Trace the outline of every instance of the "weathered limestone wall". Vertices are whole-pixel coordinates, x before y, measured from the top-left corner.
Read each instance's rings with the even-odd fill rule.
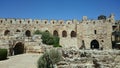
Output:
[[[86,49],[90,49],[91,45],[91,43],[94,39],[95,40],[99,43],[99,49],[103,47],[105,49],[111,49],[111,41],[112,27],[112,23],[115,21],[112,21],[114,16],[111,16],[112,18],[108,18],[107,20],[88,20],[86,16],[84,16],[82,21],[74,20],[66,20],[68,21],[60,20],[49,20],[51,21],[45,20],[40,20],[34,19],[36,20],[28,19],[0,19],[0,36],[4,38],[5,40],[5,37],[10,38],[8,37],[14,36],[16,38],[18,37],[27,38],[26,33],[28,30],[30,33],[32,38],[34,32],[37,30],[43,31],[47,31],[51,33],[52,34],[54,34],[55,29],[56,30],[58,34],[58,35],[60,38],[60,45],[67,47],[72,46],[80,48],[83,44],[85,45]],[[76,34],[75,37],[71,37],[72,32],[73,30]],[[66,36],[64,38],[63,34],[63,30],[64,31],[66,32]],[[9,31],[7,35],[5,35],[5,31],[7,30]],[[111,21],[109,21],[110,19]]]
[[[73,39],[65,38],[61,38],[60,41],[60,45],[62,45],[62,47],[68,48],[72,47],[79,48],[75,45],[77,45],[77,38],[71,38]]]
[[[91,20],[93,21],[89,20],[85,20],[87,21],[82,21],[82,23],[77,25],[77,29],[78,41],[79,42],[83,40],[84,40],[86,48],[89,49],[91,44],[92,40],[97,40],[99,43],[99,47],[102,48],[102,47],[106,49],[111,49],[112,46],[111,41],[112,25],[111,27],[112,24],[106,21],[100,20]],[[83,45],[81,44],[77,43],[79,44],[77,45]]]

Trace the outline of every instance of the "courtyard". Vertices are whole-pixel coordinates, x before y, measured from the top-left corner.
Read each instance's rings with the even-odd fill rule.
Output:
[[[1,61],[0,62],[0,68],[37,68],[37,60],[39,59],[40,55],[40,54],[26,53],[27,54],[22,54],[8,57],[8,59]]]

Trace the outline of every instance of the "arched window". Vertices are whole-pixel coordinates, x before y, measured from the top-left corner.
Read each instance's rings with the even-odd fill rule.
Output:
[[[67,37],[67,32],[64,30],[62,33],[62,37]]]
[[[31,34],[30,30],[27,30],[25,33],[26,36],[29,37],[31,36]]]
[[[4,20],[1,20],[1,24],[3,21]]]
[[[67,23],[70,24],[70,22]]]
[[[75,31],[71,31],[71,37],[76,37],[76,32]]]
[[[53,21],[52,23],[54,24],[56,22]]]
[[[9,30],[5,30],[4,35],[7,36],[5,35],[10,35],[10,31]]]
[[[95,21],[92,23],[95,24]]]
[[[36,24],[38,24],[38,21],[36,21]]]
[[[30,22],[31,21],[28,21],[28,25]]]
[[[47,24],[47,21],[45,21],[45,24]]]
[[[55,36],[59,36],[57,31],[55,30],[54,29],[53,35]]]
[[[20,32],[21,31],[17,29],[16,32]]]
[[[60,22],[61,25],[63,22]]]
[[[12,25],[12,20],[10,22]]]
[[[22,21],[20,19],[19,23],[21,24]]]

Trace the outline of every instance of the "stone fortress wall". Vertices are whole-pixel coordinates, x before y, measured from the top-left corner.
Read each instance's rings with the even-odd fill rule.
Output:
[[[60,20],[40,20],[34,19],[36,20],[28,19],[10,19],[0,18],[0,40],[12,40],[13,37],[18,38],[16,37],[27,38],[31,38],[32,40],[33,33],[37,30],[43,31],[47,31],[54,35],[61,37],[60,38],[60,45],[63,45],[61,46],[67,48],[71,47],[80,48],[92,49],[90,48],[103,49],[111,49],[112,47],[111,41],[112,29],[112,23],[113,25],[115,21],[114,19],[114,15],[110,15],[110,17],[105,20],[88,20],[86,16],[83,16],[83,18],[80,22],[80,20],[66,20],[68,21]]]

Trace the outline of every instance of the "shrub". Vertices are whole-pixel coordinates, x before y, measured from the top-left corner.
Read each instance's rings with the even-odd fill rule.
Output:
[[[8,54],[7,49],[0,49],[0,60],[3,60],[7,58],[7,52]]]
[[[53,47],[62,47],[62,46],[58,44],[54,44]]]
[[[53,45],[55,47],[61,47],[59,44],[59,37],[57,36],[53,36],[48,32],[42,32],[42,37],[41,38],[43,43],[49,45]]]
[[[60,52],[59,51],[55,49],[50,49],[52,50],[47,51],[39,58],[38,63],[38,68],[55,68],[52,66],[62,60],[62,56]]]
[[[56,49],[51,49],[48,53],[49,56],[53,64],[55,64],[59,62],[61,59],[62,61],[62,54]]]
[[[41,34],[43,33],[39,30],[37,30],[33,33],[37,35]]]
[[[50,42],[52,38],[50,37],[52,37],[50,33],[48,32],[44,32],[43,31],[42,36],[41,38],[43,43],[49,45],[52,43]]]
[[[61,47],[59,44],[59,40],[61,39],[57,36],[54,36],[50,34],[51,33],[44,31],[46,32],[42,32],[38,30],[37,30],[33,33],[38,35],[41,34],[42,34],[41,40],[42,38],[42,43],[49,45],[53,45],[53,47]]]

